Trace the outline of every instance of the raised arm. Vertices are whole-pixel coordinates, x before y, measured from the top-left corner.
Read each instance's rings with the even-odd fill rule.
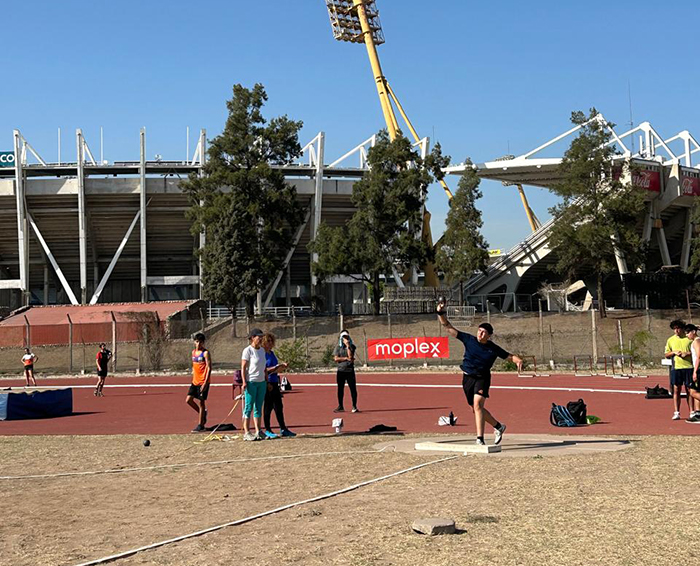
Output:
[[[447,317],[446,305],[444,301],[439,301],[437,304],[437,312],[438,320],[445,329],[447,333],[451,336],[455,338],[457,337],[458,331],[449,321]]]

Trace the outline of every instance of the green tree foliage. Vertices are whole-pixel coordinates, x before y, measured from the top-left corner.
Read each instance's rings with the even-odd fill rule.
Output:
[[[188,194],[191,204],[188,214],[195,235],[204,230],[206,234],[205,245],[201,251],[204,291],[207,298],[235,310],[235,306],[244,298],[249,317],[258,291],[265,288],[281,269],[295,232],[303,219],[303,210],[296,197],[296,188],[286,183],[283,173],[271,166],[289,163],[302,152],[297,136],[302,123],[283,116],[267,121],[262,114],[262,108],[267,99],[264,87],[257,83],[251,90],[237,84],[233,88],[233,98],[227,102],[228,116],[223,132],[212,140],[207,152],[208,160],[203,169],[203,176],[192,175],[183,185],[183,190]]]
[[[376,144],[368,153],[369,170],[361,180],[354,184],[352,199],[356,211],[344,227],[332,227],[324,223],[320,225],[316,239],[309,244],[309,251],[318,254],[318,261],[313,262],[313,270],[320,281],[335,274],[354,277],[371,285],[374,314],[379,314],[379,304],[381,296],[380,275],[392,273],[392,266],[401,271],[413,264],[423,265],[427,261],[432,261],[434,254],[432,247],[417,237],[422,223],[422,209],[430,182],[443,177],[441,169],[449,163],[449,158],[442,155],[439,144],[435,146],[430,154],[423,159],[402,134],[391,142],[385,131],[380,131]]]
[[[480,233],[480,229],[483,225],[481,213],[476,207],[476,200],[482,197],[482,193],[479,189],[480,180],[475,170],[469,166],[465,171],[460,180],[458,187],[450,204],[450,208],[446,220],[446,229],[440,242],[436,256],[436,264],[449,281],[461,283],[471,277],[475,271],[485,270],[488,262],[488,244]],[[466,163],[470,165],[471,161],[467,158]],[[464,298],[460,296],[460,303]]]
[[[690,271],[696,275],[700,274],[700,233],[697,228],[700,227],[700,202],[695,202],[691,211],[691,222],[695,228],[693,234],[691,249],[690,266]],[[695,298],[696,297],[700,296],[700,287],[696,284],[693,290]]]
[[[552,227],[549,241],[558,259],[557,270],[572,279],[595,276],[597,281],[599,307],[601,316],[605,316],[603,289],[604,278],[609,274],[617,271],[615,249],[623,253],[630,270],[640,265],[644,258],[644,246],[636,228],[637,222],[644,208],[645,198],[644,191],[624,180],[630,178],[628,164],[622,169],[620,161],[614,161],[616,154],[615,146],[607,144],[611,138],[610,128],[613,124],[605,124],[600,120],[594,118],[598,112],[592,108],[588,116],[579,111],[572,113],[572,123],[583,126],[566,152],[559,168],[562,181],[550,189],[564,200],[550,210],[556,221]]]

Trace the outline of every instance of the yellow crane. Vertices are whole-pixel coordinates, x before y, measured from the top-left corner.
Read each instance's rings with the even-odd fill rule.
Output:
[[[420,138],[383,73],[376,47],[385,42],[376,4],[376,0],[325,0],[335,40],[365,44],[375,81],[382,110],[390,139],[395,140],[399,128],[394,105],[403,119],[415,142],[419,142]],[[433,264],[425,267],[425,286],[438,286],[438,281]],[[426,208],[423,220],[423,238],[432,245],[432,237],[430,231],[430,214]],[[536,225],[532,220],[532,213],[521,185],[517,186],[533,231]],[[439,181],[449,200],[454,196],[445,181]]]

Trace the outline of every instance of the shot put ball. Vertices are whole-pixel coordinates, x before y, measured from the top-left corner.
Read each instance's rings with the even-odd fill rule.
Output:
[[[147,447],[150,446],[150,440],[148,439],[146,439],[143,441],[143,445]]]

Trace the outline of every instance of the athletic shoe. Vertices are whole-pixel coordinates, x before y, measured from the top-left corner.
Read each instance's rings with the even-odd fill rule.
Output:
[[[99,394],[99,393],[96,389],[94,392],[94,396],[96,396],[96,398]]]
[[[356,408],[358,407],[353,407],[352,412],[353,413],[357,413],[360,411]]]
[[[693,413],[685,422],[687,423],[700,424],[700,415],[697,414],[699,413]]]
[[[243,438],[244,441],[253,441],[257,440],[257,438],[254,433],[253,433],[249,431],[244,433]]]
[[[691,413],[690,411],[689,419],[691,419],[695,417],[700,417],[700,412],[692,411]]]
[[[673,413],[672,420],[680,420],[680,412],[677,411]]]
[[[273,439],[278,438],[278,435],[270,431],[266,430],[264,433],[267,439]]]
[[[332,412],[337,413],[344,412],[344,408],[341,406],[339,406]]]
[[[203,432],[206,430],[204,426],[200,424],[199,424],[190,432],[196,433]]]
[[[296,435],[297,434],[293,432],[288,429],[283,429],[280,434],[281,434],[282,437],[295,437]]]
[[[268,438],[264,432],[262,431],[258,431],[257,435],[257,439],[260,440],[264,440]]]
[[[477,438],[475,444],[478,446],[482,446],[486,445],[485,441],[479,438]]]
[[[495,429],[494,432],[494,444],[497,445],[501,442],[503,434],[504,433],[506,429],[506,425],[501,423],[500,427]]]

